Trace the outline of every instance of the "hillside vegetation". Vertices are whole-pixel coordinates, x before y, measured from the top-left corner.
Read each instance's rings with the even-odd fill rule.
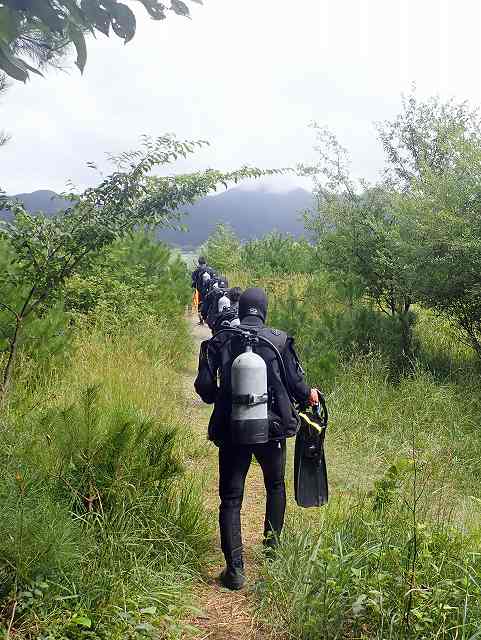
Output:
[[[303,511],[290,505],[291,516],[276,558],[264,566],[264,581],[259,584],[260,620],[267,619],[276,631],[294,638],[475,638],[480,625],[481,577],[479,520],[481,497],[478,479],[481,466],[479,368],[470,349],[459,343],[446,322],[417,307],[413,335],[418,351],[407,370],[396,324],[364,298],[346,298],[344,285],[319,266],[317,250],[285,237],[272,236],[232,252],[232,245],[222,258],[226,230],[222,229],[204,248],[225,268],[234,263],[243,267],[228,273],[230,284],[266,287],[270,299],[269,324],[293,334],[309,383],[319,385],[326,395],[331,417],[327,434],[327,456],[331,488],[331,502],[324,509]],[[312,273],[299,272],[296,266],[310,255]],[[293,452],[291,448],[288,477],[291,482]]]
[[[11,214],[11,222],[0,226],[0,616],[0,630],[6,637],[55,639],[94,638],[131,638],[154,634],[172,638],[182,635],[191,601],[190,585],[197,575],[210,540],[210,523],[203,511],[197,488],[200,479],[189,471],[198,452],[184,419],[183,369],[191,360],[193,347],[184,316],[190,296],[189,275],[181,258],[141,229],[176,224],[178,208],[214,190],[217,184],[265,174],[262,170],[246,168],[227,174],[212,170],[174,177],[151,177],[152,168],[191,154],[203,141],[179,141],[171,135],[144,140],[141,149],[111,158],[116,170],[81,195],[72,196],[69,211],[57,216],[30,215],[20,203],[2,200]]]
[[[380,128],[389,159],[386,181],[373,186],[354,184],[344,163],[345,152],[331,135],[320,129],[320,171],[327,177],[317,185],[318,208],[305,218],[317,241],[312,245],[276,234],[243,245],[229,229],[220,228],[202,249],[219,271],[228,273],[230,285],[266,287],[270,298],[269,324],[290,332],[294,337],[309,380],[325,391],[331,418],[326,438],[331,488],[331,503],[321,510],[293,510],[276,558],[264,566],[264,580],[259,585],[260,619],[267,619],[278,633],[307,640],[322,638],[430,638],[478,638],[481,625],[480,487],[481,450],[479,428],[481,422],[479,342],[479,238],[477,206],[480,181],[477,171],[481,150],[480,123],[465,105],[418,103],[410,97],[398,119]]]
[[[63,305],[70,329],[57,336],[56,354],[22,353],[21,371],[1,421],[0,524],[0,624],[17,637],[54,638],[120,638],[141,636],[160,626],[171,638],[180,633],[178,623],[189,605],[189,586],[198,573],[201,558],[210,542],[210,525],[203,516],[195,477],[187,471],[186,460],[194,455],[188,430],[182,419],[184,402],[180,375],[192,349],[183,314],[189,295],[185,265],[166,248],[145,236],[135,236],[108,249],[67,284]]]
[[[316,176],[315,208],[304,217],[312,242],[275,232],[245,243],[230,228],[221,225],[201,248],[208,261],[235,286],[264,286],[270,296],[269,323],[293,334],[309,382],[325,392],[331,417],[326,439],[331,495],[328,507],[303,511],[292,506],[279,551],[263,564],[261,578],[255,586],[256,615],[275,637],[301,640],[476,639],[481,629],[481,438],[481,369],[480,244],[481,123],[468,106],[409,98],[398,118],[378,127],[387,158],[386,175],[378,184],[357,183],[349,174],[346,152],[329,132],[318,129],[319,164],[301,169]],[[60,640],[153,637],[180,638],[196,631],[185,624],[192,606],[192,588],[213,538],[212,524],[202,508],[197,471],[201,454],[186,422],[182,375],[194,349],[183,314],[191,296],[188,271],[178,255],[139,228],[178,223],[176,210],[213,190],[219,182],[263,173],[249,168],[226,175],[211,170],[186,176],[151,178],[150,168],[191,152],[194,144],[165,137],[117,160],[128,164],[76,199],[69,214],[51,218],[30,216],[21,206],[10,205],[14,222],[0,231],[0,403],[0,627],[7,637]]]

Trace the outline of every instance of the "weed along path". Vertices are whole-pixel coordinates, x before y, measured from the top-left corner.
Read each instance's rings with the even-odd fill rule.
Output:
[[[247,480],[242,515],[243,535],[245,550],[246,573],[249,583],[241,592],[232,592],[225,589],[219,584],[217,578],[224,566],[224,562],[220,547],[219,533],[216,527],[214,551],[207,560],[205,573],[202,580],[196,587],[196,605],[202,613],[188,622],[199,629],[199,638],[207,640],[251,640],[267,638],[271,635],[254,621],[255,599],[253,587],[257,578],[259,563],[258,556],[262,536],[265,500],[265,492],[260,467],[253,462]],[[197,367],[199,347],[202,340],[209,338],[211,334],[207,327],[197,325],[196,320],[189,316],[195,347],[190,369],[185,373],[185,390],[188,408],[186,417],[190,422],[197,439],[197,446],[205,454],[195,460],[197,467],[201,465],[204,478],[203,489],[203,498],[205,509],[211,513],[213,521],[217,522],[219,500],[218,495],[217,448],[207,440],[207,425],[211,407],[203,404],[193,388]]]

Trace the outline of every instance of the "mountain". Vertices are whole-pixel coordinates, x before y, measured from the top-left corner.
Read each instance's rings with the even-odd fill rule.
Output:
[[[21,201],[29,212],[34,212],[41,211],[48,216],[56,213],[67,208],[70,206],[70,202],[60,197],[54,192],[50,190],[39,190],[34,192],[18,194],[11,197]],[[9,212],[0,209],[0,219],[8,219],[10,215]]]
[[[287,192],[273,192],[262,190],[249,190],[234,188],[222,193],[204,198],[193,205],[182,209],[188,215],[182,220],[188,227],[187,233],[163,229],[159,230],[159,237],[169,243],[184,247],[197,247],[208,238],[218,223],[229,224],[241,239],[245,240],[261,236],[273,230],[298,236],[304,233],[303,223],[300,219],[301,213],[313,205],[312,194],[304,189],[297,189]]]
[[[186,214],[182,221],[188,228],[188,232],[160,229],[157,236],[164,241],[184,248],[195,248],[204,242],[213,231],[218,223],[229,224],[241,239],[245,240],[261,236],[273,230],[298,236],[303,235],[304,229],[300,217],[303,211],[313,206],[312,194],[304,189],[296,189],[286,192],[273,192],[262,189],[250,190],[232,187],[232,189],[204,198],[193,205],[182,208],[182,212]],[[50,216],[69,206],[69,202],[61,198],[51,191],[42,190],[27,194],[19,194],[14,197],[22,201],[30,212],[41,211]],[[6,215],[0,211],[0,217]]]

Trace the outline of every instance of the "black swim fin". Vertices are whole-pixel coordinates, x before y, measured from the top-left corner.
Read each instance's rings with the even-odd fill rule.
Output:
[[[301,427],[296,437],[294,467],[294,478],[295,498],[298,505],[302,507],[316,507],[328,503],[328,487],[327,470],[324,451],[324,444],[328,415],[324,400],[321,396],[321,403],[308,414],[303,412],[299,413],[301,420]]]

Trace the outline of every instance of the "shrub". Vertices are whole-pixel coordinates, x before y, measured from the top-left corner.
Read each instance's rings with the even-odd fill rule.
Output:
[[[304,239],[298,240],[288,234],[273,232],[260,239],[252,240],[242,245],[240,253],[240,264],[255,277],[266,275],[282,275],[304,273],[311,273],[319,267],[315,248]]]
[[[211,524],[202,508],[197,477],[182,465],[192,439],[183,418],[183,370],[190,357],[190,338],[184,316],[184,293],[189,292],[185,266],[172,259],[169,252],[140,238],[133,238],[135,252],[129,243],[115,245],[116,257],[106,259],[106,287],[113,283],[109,292],[102,288],[101,275],[95,295],[76,298],[86,306],[76,308],[69,367],[53,367],[51,375],[32,379],[30,367],[24,367],[0,421],[0,585],[0,630],[6,629],[12,619],[17,637],[41,637],[59,640],[87,637],[102,639],[136,637],[161,629],[166,636],[179,637],[191,595],[190,587],[199,570],[211,538]],[[127,322],[122,313],[122,304],[131,309],[139,302],[138,315]],[[141,289],[153,279],[157,288]],[[66,302],[73,308],[73,294]],[[129,261],[137,262],[134,270]]]
[[[239,266],[240,258],[240,241],[233,230],[228,225],[218,224],[215,231],[201,247],[200,252],[206,259],[208,264],[212,266],[220,274],[225,274],[235,269]]]
[[[278,554],[265,570],[266,583],[262,587],[260,616],[264,616],[278,629],[288,630],[289,637],[305,640],[352,638],[403,638],[418,639],[433,638],[474,637],[480,625],[481,590],[480,586],[481,568],[476,540],[446,523],[435,525],[412,521],[410,511],[397,493],[391,506],[380,512],[373,510],[372,498],[365,496],[334,502],[325,510],[320,522],[306,523],[303,532],[291,524]]]
[[[86,265],[82,272],[72,277],[66,284],[65,301],[68,309],[83,314],[88,314],[92,323],[101,317],[103,322],[123,326],[135,323],[148,316],[176,315],[182,312],[190,297],[185,263],[164,244],[157,241],[152,235],[145,233],[138,233],[125,240],[119,241],[101,252]]]

